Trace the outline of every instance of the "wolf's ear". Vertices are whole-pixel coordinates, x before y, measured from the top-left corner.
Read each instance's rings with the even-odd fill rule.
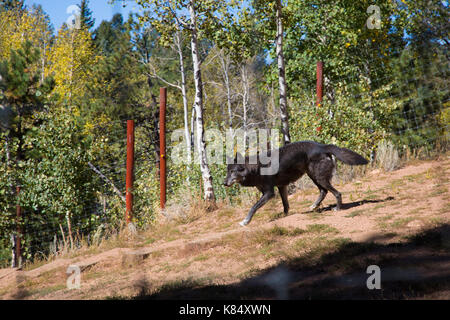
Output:
[[[244,164],[245,162],[245,160],[243,156],[238,152],[237,151],[235,159],[237,164]]]

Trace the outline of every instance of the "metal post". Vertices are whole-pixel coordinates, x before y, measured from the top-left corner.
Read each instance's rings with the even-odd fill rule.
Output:
[[[127,151],[126,186],[126,213],[125,218],[127,226],[131,222],[133,209],[133,191],[134,169],[134,120],[127,120]]]
[[[317,82],[316,86],[317,90],[317,96],[316,105],[319,106],[320,106],[323,100],[323,63],[324,62],[320,61],[318,62],[317,63],[317,69],[316,73],[317,77]]]
[[[22,209],[19,203],[20,186],[17,186],[16,189],[17,203],[16,207],[17,225],[17,231],[15,247],[15,257],[14,266],[20,268],[22,263],[21,247],[22,231],[22,226],[21,228],[22,220]]]
[[[165,209],[166,199],[166,143],[165,132],[166,112],[167,88],[160,88],[160,127],[159,125],[160,131],[160,166],[160,203],[161,209]]]
[[[316,102],[316,106],[319,107],[321,106],[323,99],[323,61],[318,61],[317,64],[316,76],[317,80],[316,87],[316,96],[317,94]],[[317,132],[320,132],[322,130],[322,126],[318,126],[316,129]],[[319,117],[318,113],[316,117]]]

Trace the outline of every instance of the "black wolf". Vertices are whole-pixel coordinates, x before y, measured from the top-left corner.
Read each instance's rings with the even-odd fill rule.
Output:
[[[288,195],[287,188],[288,184],[294,182],[306,173],[320,190],[320,195],[311,208],[313,210],[318,207],[329,191],[337,198],[337,205],[334,210],[340,210],[342,203],[341,194],[332,186],[330,182],[335,169],[335,161],[334,157],[343,162],[350,165],[364,165],[368,163],[366,159],[353,151],[346,148],[341,148],[331,144],[327,145],[311,141],[302,141],[288,144],[278,149],[278,170],[274,170],[272,174],[265,175],[261,174],[261,169],[271,165],[271,163],[266,164],[262,164],[259,155],[244,158],[238,152],[235,159],[228,159],[227,174],[223,185],[230,186],[234,183],[237,182],[243,186],[254,186],[263,194],[259,201],[251,208],[247,216],[239,225],[243,226],[247,225],[251,220],[255,212],[272,198],[275,196],[274,187],[277,187],[280,193],[284,209],[284,213],[287,214],[289,210]],[[269,156],[277,154],[270,150]]]

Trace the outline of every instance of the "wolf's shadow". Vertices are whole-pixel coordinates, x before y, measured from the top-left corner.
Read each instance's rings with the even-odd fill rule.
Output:
[[[385,199],[371,200],[366,200],[366,199],[359,201],[348,203],[343,203],[341,206],[341,210],[345,210],[360,206],[365,204],[372,203],[380,203],[395,200],[395,198],[391,196],[390,196]],[[331,211],[335,208],[336,204],[333,204],[326,207],[319,209],[318,212]],[[312,211],[307,211],[310,212],[314,212]]]

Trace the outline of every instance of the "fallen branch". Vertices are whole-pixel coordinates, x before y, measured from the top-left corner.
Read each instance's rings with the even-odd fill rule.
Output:
[[[64,252],[67,248],[67,243],[65,238],[65,234],[63,228],[61,224],[59,224],[60,230],[62,235],[64,246]]]
[[[102,173],[101,172],[100,170],[95,167],[92,163],[88,162],[89,167],[96,173],[106,182],[111,185],[114,191],[120,198],[125,204],[126,200],[125,198],[118,188],[114,185],[112,181]]]

